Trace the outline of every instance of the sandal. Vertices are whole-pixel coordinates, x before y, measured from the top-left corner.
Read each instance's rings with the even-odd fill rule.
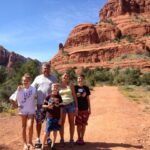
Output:
[[[27,146],[25,143],[23,150],[29,150],[28,144]]]

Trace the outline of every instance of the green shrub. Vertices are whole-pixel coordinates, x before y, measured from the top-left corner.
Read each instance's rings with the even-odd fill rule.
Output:
[[[141,81],[143,85],[150,85],[150,73],[148,73],[144,74],[141,78]]]

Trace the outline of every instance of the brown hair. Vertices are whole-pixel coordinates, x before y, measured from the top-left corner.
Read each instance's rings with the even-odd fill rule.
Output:
[[[45,63],[41,66],[44,67],[50,68],[51,67],[50,63]]]
[[[84,80],[85,76],[83,74],[79,74],[78,77],[82,77]]]

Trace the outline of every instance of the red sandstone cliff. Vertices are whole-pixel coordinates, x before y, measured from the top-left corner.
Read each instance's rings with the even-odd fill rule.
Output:
[[[58,52],[51,61],[54,68],[60,71],[63,71],[70,67],[78,67],[76,68],[87,67],[94,68],[98,66],[101,67],[107,67],[111,68],[119,66],[122,67],[135,67],[143,69],[150,68],[150,7],[150,0],[109,0],[107,4],[101,10],[99,15],[101,19],[97,24],[81,24],[75,27],[71,32],[64,45],[60,47]]]
[[[15,62],[22,62],[23,63],[30,59],[31,58],[25,58],[24,56],[14,53],[15,52],[10,52],[4,48],[5,47],[0,46],[0,65],[4,66],[8,68],[12,68],[14,66]]]

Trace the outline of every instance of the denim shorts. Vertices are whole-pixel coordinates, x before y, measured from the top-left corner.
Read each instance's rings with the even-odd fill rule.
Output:
[[[75,105],[73,101],[72,103],[70,103],[66,105],[63,106],[63,113],[75,113]]]
[[[48,133],[51,131],[56,131],[60,130],[60,125],[58,123],[59,119],[55,118],[47,118],[46,121],[46,127],[45,132]]]

